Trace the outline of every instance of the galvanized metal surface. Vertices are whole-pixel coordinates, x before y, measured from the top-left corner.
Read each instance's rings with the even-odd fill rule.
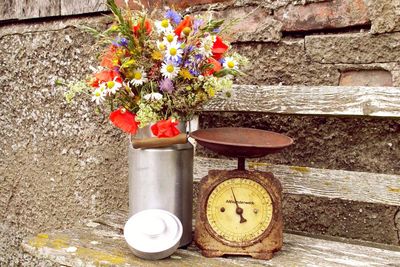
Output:
[[[183,226],[183,235],[181,241],[181,245],[185,245],[190,243],[192,239],[192,210],[193,188],[193,146],[189,143],[162,148],[144,149],[134,149],[129,145],[129,213],[132,215],[140,211],[148,209],[162,209],[170,212],[177,216],[181,221]]]
[[[135,149],[129,143],[129,153],[128,157],[129,165],[129,212],[130,216],[138,212],[148,209],[160,209],[168,211],[172,213],[179,218],[183,226],[183,233],[180,245],[182,246],[188,244],[192,241],[192,223],[193,189],[193,163],[194,149],[191,143],[187,142],[184,144],[177,144],[166,147],[158,148]],[[134,138],[144,140],[150,138],[155,138],[149,126],[140,129]],[[192,123],[180,122],[177,127],[181,133],[186,133]]]

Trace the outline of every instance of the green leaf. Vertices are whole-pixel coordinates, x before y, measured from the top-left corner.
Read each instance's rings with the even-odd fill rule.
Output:
[[[204,30],[202,31],[211,32],[216,29],[221,27],[220,26],[224,23],[224,20],[212,20],[207,23],[207,25],[202,29]]]
[[[206,64],[202,66],[201,69],[203,71],[209,70],[214,68],[214,65],[212,64]]]
[[[216,77],[223,77],[227,75],[231,75],[236,76],[240,73],[236,70],[230,69],[224,69],[222,70],[214,73],[215,78]]]

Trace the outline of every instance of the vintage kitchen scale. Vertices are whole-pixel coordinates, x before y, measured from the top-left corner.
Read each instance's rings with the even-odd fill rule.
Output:
[[[269,172],[253,171],[245,170],[245,158],[255,158],[278,152],[294,143],[292,139],[284,135],[268,131],[246,128],[212,128],[193,132],[191,136],[200,144],[215,152],[226,156],[238,158],[238,170],[210,170],[207,176],[200,181],[199,202],[196,218],[195,235],[195,241],[205,257],[215,257],[225,255],[248,255],[258,259],[271,259],[274,252],[281,249],[283,241],[282,196],[281,182]]]

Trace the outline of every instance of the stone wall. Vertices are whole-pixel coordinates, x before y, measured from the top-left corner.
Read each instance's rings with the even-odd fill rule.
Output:
[[[293,1],[252,1],[242,0],[192,7],[191,12],[201,12],[207,9],[214,10],[215,16],[233,19],[248,16],[235,27],[238,33],[231,37],[234,48],[251,59],[247,75],[238,79],[236,83],[253,84],[360,86],[400,86],[400,41],[399,22],[400,6],[393,1],[365,1],[361,0],[351,1],[342,0],[328,1]],[[295,145],[283,153],[268,158],[269,161],[283,164],[386,173],[400,173],[400,157],[398,137],[400,130],[400,121],[395,119],[332,118],[313,116],[284,116],[260,114],[244,114],[229,113],[225,114],[208,114],[202,117],[202,127],[246,126],[286,133],[295,139]],[[200,149],[199,154],[215,156],[208,151]],[[324,156],[328,152],[329,157]]]
[[[0,100],[0,196],[0,265],[10,259],[18,258],[15,253],[18,243],[12,240],[20,240],[26,234],[51,228],[65,227],[85,218],[118,209],[126,209],[128,201],[127,186],[127,138],[108,123],[108,119],[94,112],[89,102],[66,104],[62,88],[54,87],[55,79],[71,81],[84,78],[90,71],[89,66],[97,66],[97,53],[92,36],[76,29],[74,25],[89,24],[98,27],[103,25],[102,17],[90,19],[60,20],[48,22],[5,26],[1,29],[0,40],[1,95]]]
[[[80,24],[89,24],[99,28],[105,25],[104,19],[100,16],[91,18],[57,19],[2,25],[0,29],[0,132],[0,237],[0,265],[30,264],[31,259],[18,250],[20,240],[27,234],[52,228],[65,227],[88,217],[127,207],[127,138],[108,123],[106,118],[95,113],[88,102],[68,105],[64,102],[62,88],[53,87],[55,79],[77,80],[90,73],[89,66],[96,66],[96,51],[93,38],[75,27]],[[234,48],[249,57],[251,63],[245,77],[238,79],[238,83],[256,84],[311,85],[361,85],[400,86],[400,3],[389,0],[301,0],[245,0],[229,1],[197,0],[190,3],[208,4],[193,7],[186,12],[195,13],[211,8],[217,17],[237,18],[249,16],[235,27],[237,33],[232,39]],[[277,118],[256,113],[250,117],[236,114],[205,116],[203,126],[243,125],[291,132],[298,146],[274,162],[299,163],[309,166],[394,173],[400,173],[399,140],[400,124],[399,120],[377,120],[282,117]],[[365,131],[358,133],[380,139],[378,143],[369,138],[352,141],[344,156],[340,148],[360,127]],[[325,149],[320,148],[329,141],[332,158],[324,158]],[[319,133],[329,133],[327,141],[322,141]],[[188,5],[190,1],[169,1]],[[367,157],[361,151],[368,151]]]
[[[279,1],[256,1],[242,0],[240,1],[226,1],[222,3],[192,7],[192,11],[197,12],[210,8],[215,11],[215,17],[233,19],[246,17],[232,29],[238,32],[231,38],[235,43],[234,47],[251,59],[249,75],[240,81],[244,83],[293,85],[291,84],[316,85],[369,85],[400,86],[400,37],[399,33],[400,21],[400,4],[396,1],[375,0],[369,1],[360,0],[302,1],[283,0]],[[365,79],[366,76],[375,78]],[[346,75],[346,79],[340,78]]]

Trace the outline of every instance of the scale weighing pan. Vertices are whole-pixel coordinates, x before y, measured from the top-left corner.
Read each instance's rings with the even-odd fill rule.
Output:
[[[292,139],[285,135],[269,131],[251,128],[229,127],[224,127],[222,128],[211,128],[198,130],[191,133],[190,136],[196,140],[201,145],[217,153],[230,157],[235,157],[239,159],[238,169],[244,170],[244,158],[255,158],[278,152],[294,143]]]

